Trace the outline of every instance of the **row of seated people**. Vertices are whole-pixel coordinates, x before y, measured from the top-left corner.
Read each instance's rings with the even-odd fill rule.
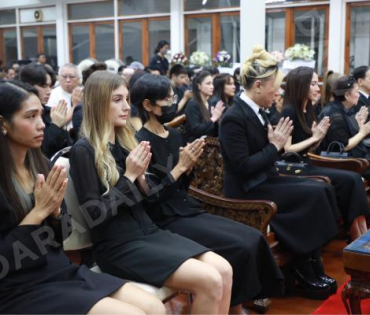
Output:
[[[245,300],[282,294],[283,279],[263,235],[250,227],[205,213],[187,194],[192,169],[202,152],[203,140],[196,139],[186,144],[176,130],[164,126],[173,116],[174,93],[168,78],[149,75],[140,76],[130,89],[130,95],[125,81],[120,77],[105,71],[98,71],[89,76],[84,89],[82,137],[73,147],[70,158],[71,173],[80,204],[97,223],[91,230],[97,262],[102,270],[119,278],[92,274],[82,267],[71,266],[58,249],[49,246],[43,252],[30,234],[47,224],[57,229],[65,189],[67,184],[65,171],[59,167],[50,168],[38,149],[41,145],[45,126],[42,119],[43,108],[31,87],[14,82],[1,83],[0,109],[3,136],[1,140],[3,160],[1,167],[2,210],[1,255],[6,257],[12,268],[3,278],[1,292],[5,292],[0,307],[3,312],[92,313],[108,309],[106,296],[117,299],[121,309],[137,307],[149,312],[146,306],[131,298],[132,290],[121,278],[186,290],[194,294],[193,312],[232,313],[244,313],[241,304]],[[259,46],[243,66],[241,76],[245,92],[235,98],[233,104],[221,119],[220,139],[225,165],[225,196],[242,199],[270,199],[278,205],[279,212],[270,223],[280,241],[294,256],[294,273],[306,295],[312,298],[326,298],[336,290],[336,281],[325,275],[320,255],[320,248],[336,235],[340,210],[354,238],[366,231],[365,217],[368,213],[365,194],[360,177],[350,172],[338,172],[338,187],[306,179],[279,177],[274,166],[279,151],[291,144],[292,120],[288,118],[280,120],[275,130],[265,122],[263,108],[270,107],[282,80],[276,62]],[[25,242],[36,254],[37,260],[26,256],[19,267],[15,262],[13,244],[18,240]],[[127,123],[130,109],[128,102],[130,98],[144,124],[137,136]],[[19,282],[19,277],[26,277],[31,284],[27,292],[34,302],[31,306],[23,304],[25,293],[19,294],[24,278]],[[68,310],[55,302],[54,296],[66,296],[70,302]],[[327,128],[328,122],[314,124],[315,138]],[[223,109],[221,103],[209,114],[221,116]],[[347,207],[338,207],[336,197],[346,199]],[[46,303],[43,289],[48,291],[53,302]],[[156,312],[163,313],[164,309],[152,299]],[[360,201],[353,210],[350,206],[355,196]],[[50,291],[49,286],[62,280],[63,284]],[[336,192],[343,187],[349,192],[344,196]],[[71,290],[77,280],[81,285]],[[211,90],[212,80],[205,89]],[[194,84],[201,90],[201,83]],[[83,299],[82,294],[92,297]],[[122,293],[116,290],[123,286]],[[135,292],[140,297],[144,292]]]

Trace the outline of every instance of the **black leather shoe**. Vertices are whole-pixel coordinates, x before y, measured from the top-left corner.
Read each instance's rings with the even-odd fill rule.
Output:
[[[309,279],[303,275],[301,271],[297,268],[293,266],[293,272],[295,276],[295,278],[299,285],[299,291],[301,291],[307,298],[317,300],[322,300],[326,299],[330,296],[331,292],[331,288],[328,284],[323,282],[318,279],[314,281]]]
[[[316,275],[319,279],[321,281],[330,285],[331,290],[331,294],[335,294],[337,291],[337,281],[333,278],[330,277],[325,274],[323,265],[321,260],[313,259],[312,258],[311,263],[312,267]]]

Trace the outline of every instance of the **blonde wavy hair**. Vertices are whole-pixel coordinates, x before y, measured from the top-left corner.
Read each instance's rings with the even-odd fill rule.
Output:
[[[251,89],[255,81],[260,80],[264,81],[275,75],[275,85],[277,89],[280,86],[283,79],[283,73],[279,70],[277,62],[262,46],[258,45],[253,48],[252,55],[245,61],[241,67],[241,82],[243,87],[247,90]]]
[[[118,182],[120,174],[114,158],[109,149],[109,138],[112,127],[109,118],[110,107],[113,91],[123,85],[127,88],[127,83],[121,76],[105,71],[95,71],[89,78],[86,83],[84,88],[83,99],[84,103],[82,129],[82,135],[85,137],[95,150],[95,164],[99,178],[106,189],[106,193]],[[134,134],[134,130],[129,123],[125,127],[115,127],[116,141],[123,147],[129,151],[133,150],[138,144]]]

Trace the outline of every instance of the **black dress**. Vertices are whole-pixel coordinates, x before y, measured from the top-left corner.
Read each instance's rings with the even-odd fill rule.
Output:
[[[271,221],[270,224],[280,242],[295,254],[308,254],[317,249],[332,239],[338,232],[337,220],[339,214],[337,210],[334,188],[324,183],[313,180],[291,177],[282,177],[278,175],[274,163],[278,158],[278,153],[276,147],[268,142],[267,131],[251,107],[238,96],[234,98],[234,104],[223,117],[221,124],[220,140],[225,169],[224,182],[224,192],[227,197],[242,199],[266,199],[277,203],[278,211]]]
[[[214,123],[210,120],[205,122],[201,113],[199,105],[193,98],[187,102],[185,110],[186,120],[186,127],[187,131],[185,135],[184,135],[187,141],[190,142],[204,135],[208,136],[217,137],[218,135],[218,122]]]
[[[299,152],[302,156],[304,160],[308,165],[307,170],[307,175],[323,175],[329,177],[331,180],[331,184],[334,186],[338,205],[347,228],[349,228],[354,219],[362,215],[369,216],[369,209],[363,182],[361,176],[356,173],[344,170],[319,167],[312,164],[306,154],[309,152],[309,147],[303,151]],[[292,144],[301,142],[311,137],[312,136],[305,132],[300,124],[293,106],[287,105],[289,106],[285,106],[282,113],[283,117],[290,117],[293,122],[294,128],[292,134]],[[309,115],[305,114],[305,118],[308,126],[311,126],[313,122]]]
[[[222,217],[209,214],[200,209],[200,204],[186,193],[191,180],[185,175],[161,192],[161,197],[158,203],[152,204],[148,213],[156,223],[162,228],[191,239],[209,248],[230,262],[233,268],[233,285],[231,305],[236,305],[253,298],[275,296],[283,293],[283,278],[263,234],[255,229],[240,223]],[[152,163],[149,171],[161,178],[165,178],[178,161],[180,147],[185,145],[181,135],[176,129],[168,128],[169,134],[167,138],[160,137],[152,133],[147,128],[142,128],[137,135],[139,141],[151,141]]]
[[[186,260],[199,255],[210,250],[203,246],[173,233],[159,229],[150,219],[141,203],[143,198],[137,186],[124,176],[125,168],[125,161],[129,153],[118,144],[109,146],[116,162],[121,176],[114,188],[107,192],[100,181],[95,166],[93,149],[86,139],[80,139],[72,149],[70,156],[71,166],[70,171],[81,206],[86,209],[93,221],[91,233],[96,262],[103,271],[122,278],[146,283],[161,287],[168,277]],[[167,178],[162,182],[163,186],[169,185],[171,181]],[[152,198],[157,198],[154,193]]]
[[[52,238],[49,233],[50,240],[46,240],[38,231],[50,227],[46,221],[41,225],[24,225],[20,226],[15,223],[12,216],[13,210],[0,189],[0,264],[1,268],[0,279],[0,314],[87,314],[98,301],[110,295],[125,284],[124,280],[105,274],[94,273],[85,266],[77,266],[71,262],[63,252],[61,245],[62,241],[61,237]],[[46,243],[57,242],[56,247],[46,245],[45,250],[43,246],[39,247],[41,238]],[[56,236],[60,236],[60,224],[56,223],[56,226],[52,224]],[[4,268],[4,260],[9,264],[9,268]],[[20,268],[18,268],[16,261],[20,261]],[[19,247],[19,251],[14,249],[17,244]],[[18,260],[14,257],[23,257]]]
[[[67,130],[60,128],[51,121],[50,112],[51,114],[51,108],[43,105],[44,110],[42,116],[43,121],[45,125],[44,133],[44,137],[41,148],[44,154],[49,158],[50,158],[56,153],[60,150],[70,145],[70,141],[69,136]]]

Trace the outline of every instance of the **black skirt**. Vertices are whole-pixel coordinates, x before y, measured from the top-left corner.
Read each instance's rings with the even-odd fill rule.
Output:
[[[1,280],[10,282],[5,291],[0,292],[0,314],[87,314],[94,305],[100,300],[110,295],[123,286],[127,281],[105,274],[100,274],[92,272],[85,266],[77,266],[69,261],[65,254],[60,251],[47,254],[47,265],[41,267],[23,271],[22,274],[18,273]]]
[[[231,305],[237,305],[250,299],[256,298],[269,297],[282,295],[284,290],[284,283],[282,274],[276,264],[267,242],[262,233],[255,229],[246,225],[218,216],[206,213],[203,213],[188,217],[181,217],[177,216],[169,223],[162,226],[160,221],[155,222],[160,226],[173,232],[177,233],[209,248],[216,253],[223,257],[232,265],[233,271],[233,283]]]
[[[291,177],[270,176],[265,182],[245,193],[245,199],[265,199],[270,200],[276,203],[278,209],[270,224],[280,243],[284,245],[291,251],[296,254],[307,254],[319,248],[331,240],[338,232],[338,228],[337,223],[340,216],[337,205],[333,186],[311,179],[306,179]]]

